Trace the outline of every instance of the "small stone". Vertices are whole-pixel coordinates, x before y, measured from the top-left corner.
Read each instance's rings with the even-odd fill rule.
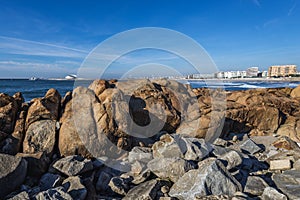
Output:
[[[262,195],[263,192],[265,188],[269,186],[262,178],[255,176],[248,176],[246,184],[244,190],[245,193],[248,193],[252,195],[258,196]]]
[[[270,170],[286,170],[291,169],[291,161],[288,159],[284,159],[286,160],[271,160],[270,163]]]
[[[167,194],[169,192],[170,188],[168,186],[164,186],[161,188],[161,192],[165,194]]]
[[[287,197],[283,194],[280,193],[275,189],[271,187],[266,187],[264,190],[264,191],[261,197],[262,200],[287,200]]]
[[[213,150],[212,146],[203,139],[194,138],[186,137],[182,137],[177,139],[179,141],[180,147],[181,150],[184,155],[184,159],[189,160],[198,161],[202,160],[209,155],[209,153]]]
[[[300,170],[300,159],[298,159],[298,160],[294,162],[293,167],[295,169]]]
[[[22,191],[24,192],[21,192],[18,194],[6,200],[30,200],[28,193],[26,191]]]
[[[145,147],[134,147],[129,153],[128,157],[128,161],[132,163],[136,161],[144,162],[147,163],[149,161],[153,159],[152,152],[151,148]]]
[[[131,166],[131,172],[136,175],[140,174],[144,169],[145,171],[146,166],[147,165],[138,161],[134,162]]]
[[[61,176],[57,174],[47,173],[43,175],[40,180],[39,186],[42,192],[43,191],[48,190],[48,189],[53,188],[59,186],[62,182],[63,180]]]
[[[234,135],[232,139],[233,142],[237,142],[238,140],[238,136],[236,135]]]
[[[160,140],[154,143],[152,147],[153,153],[153,157],[156,158],[172,158],[177,157],[182,158],[184,157],[179,145],[175,139],[170,135],[168,134],[164,134],[166,135],[161,136]]]
[[[233,150],[219,157],[219,159],[225,162],[224,164],[228,170],[229,170],[238,166],[242,164],[243,160],[243,159],[239,153]]]
[[[108,185],[112,177],[112,176],[105,172],[101,172],[97,181],[96,186],[96,190],[99,191],[107,191],[109,187]]]
[[[118,194],[125,196],[128,191],[130,188],[129,183],[131,182],[132,178],[125,178],[117,177],[113,177],[110,181],[108,185],[109,185],[112,190],[113,191]]]
[[[276,141],[272,143],[273,146],[277,148],[280,148],[288,150],[294,150],[299,151],[300,149],[296,142],[295,142],[288,137],[286,136],[281,136],[281,137],[276,140]]]
[[[170,186],[170,183],[166,181],[158,180],[154,179],[140,184],[136,186],[129,190],[125,197],[124,196],[123,200],[146,200],[153,200],[158,199],[163,196],[158,194],[162,186],[166,185]]]
[[[69,177],[63,181],[62,185],[67,192],[73,199],[84,200],[87,194],[87,191],[81,180],[78,176],[71,176],[73,177]]]
[[[213,144],[218,146],[227,147],[228,143],[226,140],[219,138],[217,138],[213,143]]]
[[[67,200],[73,200],[73,199],[69,194],[65,192],[63,187],[56,187],[58,188],[53,188],[46,191],[41,192],[36,195],[34,199],[37,200],[46,200],[44,199],[51,200],[56,200],[60,199]]]
[[[256,153],[261,151],[262,149],[254,142],[250,139],[246,140],[242,145],[240,145],[241,150],[245,152],[245,153],[252,154],[252,155]]]
[[[137,185],[145,181],[150,177],[151,173],[151,171],[147,168],[144,170],[139,174],[137,176],[136,174],[132,174],[133,178],[132,183]]]
[[[73,156],[70,156],[63,158],[59,160],[54,163],[53,167],[59,171],[69,176],[74,176],[79,175],[85,172],[90,171],[93,169],[93,163],[89,160],[77,155]]]
[[[192,164],[185,160],[180,158],[155,158],[147,164],[149,170],[153,172],[154,174],[160,178],[164,179],[168,179],[172,181],[172,182],[176,182],[182,175],[191,169],[192,169],[196,168]]]

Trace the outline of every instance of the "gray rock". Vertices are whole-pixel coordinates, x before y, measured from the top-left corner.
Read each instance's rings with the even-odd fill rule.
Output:
[[[59,160],[54,163],[53,167],[59,171],[69,176],[74,176],[79,175],[85,172],[90,171],[93,169],[93,164],[90,160],[82,158],[81,156],[75,155],[74,156],[70,156],[63,158]]]
[[[195,168],[196,167],[189,162],[181,158],[155,158],[148,163],[148,169],[160,178],[164,179],[168,179],[172,181],[172,182],[176,182],[180,177],[188,171]]]
[[[110,181],[108,185],[109,185],[112,190],[113,191],[118,194],[125,196],[128,191],[129,191],[130,187],[130,185],[129,185],[132,180],[133,179],[129,177],[127,178],[117,177],[113,177]]]
[[[42,192],[43,191],[48,190],[48,189],[57,187],[58,186],[62,183],[63,179],[60,175],[57,174],[47,173],[43,175],[40,180],[39,185],[39,186]]]
[[[212,146],[207,143],[206,143],[204,139],[190,138],[186,137],[182,137],[179,139],[180,148],[182,152],[184,155],[184,159],[189,160],[199,161],[208,156],[211,151],[213,150]]]
[[[255,176],[248,176],[246,184],[244,190],[245,193],[248,193],[252,195],[259,196],[263,194],[265,188],[269,186],[262,178]]]
[[[105,172],[101,172],[98,178],[96,185],[96,190],[99,191],[106,191],[110,188],[109,187],[108,185],[112,177],[111,175]]]
[[[27,172],[27,176],[35,177],[40,178],[43,174],[47,172],[50,162],[50,160],[48,156],[47,158],[46,152],[39,152],[37,153],[31,154],[19,153],[15,156],[20,157],[21,157],[26,160],[28,164],[27,167],[28,171]]]
[[[194,199],[195,195],[201,196],[212,195],[219,195],[223,194],[226,195],[233,196],[235,192],[243,190],[240,183],[229,173],[221,161],[211,158],[207,159],[199,163],[199,169],[191,170],[184,174],[171,188],[169,195],[177,198],[181,200],[188,199]]]
[[[74,199],[79,200],[84,200],[87,195],[87,190],[83,184],[81,180],[78,176],[72,176],[74,177],[69,177],[63,181],[62,185],[67,193]]]
[[[252,154],[252,155],[256,153],[261,151],[262,150],[255,142],[250,139],[248,139],[240,145],[241,150],[245,152],[245,153]]]
[[[126,173],[125,175],[130,176],[134,179],[131,181],[133,184],[137,184],[136,185],[146,181],[150,176],[151,175],[151,171],[147,168],[146,168],[143,170],[138,174],[131,172]],[[123,176],[123,175],[124,174],[120,175]]]
[[[160,191],[161,187],[166,186],[164,185],[170,186],[170,183],[166,181],[158,180],[154,179],[143,183],[134,187],[128,191],[127,195],[122,199],[125,200],[152,200],[159,199],[160,196],[163,196],[162,192],[160,195]]]
[[[231,151],[231,149],[225,148],[220,146],[214,145],[212,145],[213,151],[212,149],[212,154],[217,157],[219,157]]]
[[[195,195],[194,200],[230,200],[231,198],[227,195],[214,195],[202,196],[200,193],[199,195]]]
[[[300,188],[300,171],[298,170],[289,170],[285,171],[281,174],[274,174],[272,178],[278,188],[279,189],[290,199],[300,199],[300,192],[299,194]]]
[[[266,187],[264,190],[264,191],[261,197],[262,200],[287,200],[287,197],[283,194],[280,193],[275,189],[271,187]]]
[[[26,153],[33,153],[44,152],[44,151],[48,154],[52,154],[53,152],[54,147],[55,143],[56,127],[56,121],[52,120],[41,120],[35,122],[31,124],[26,132],[25,138],[23,144],[23,152]]]
[[[295,161],[293,165],[293,168],[297,170],[300,170],[300,159],[296,161]]]
[[[155,142],[152,147],[153,153],[153,157],[156,158],[171,158],[178,157],[182,158],[184,157],[180,147],[176,140],[170,135],[168,134],[164,134],[166,135],[161,136],[159,141]]]
[[[129,162],[134,163],[132,162],[138,161],[147,163],[149,161],[153,159],[152,152],[151,148],[145,147],[134,147],[129,153],[128,158]]]
[[[28,193],[26,191],[22,191],[24,192],[21,192],[18,194],[6,200],[30,200]]]
[[[27,168],[27,161],[21,158],[5,154],[0,154],[0,199],[4,197],[15,190],[22,184],[25,179]]]
[[[242,156],[237,152],[233,150],[226,153],[219,157],[220,160],[224,161],[224,163],[227,169],[229,170],[238,166],[242,164],[243,160]]]
[[[131,172],[136,175],[140,174],[141,172],[147,168],[146,163],[138,162],[140,161],[135,161],[131,166]]]
[[[213,143],[214,145],[223,147],[227,147],[228,143],[229,142],[221,138],[217,138]]]
[[[46,200],[44,199],[51,200],[73,200],[73,198],[67,193],[65,191],[63,187],[56,187],[58,188],[53,188],[46,191],[41,192],[36,195],[33,199],[38,200]]]

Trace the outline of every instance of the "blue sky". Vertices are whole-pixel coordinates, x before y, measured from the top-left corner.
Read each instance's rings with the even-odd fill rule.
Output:
[[[50,77],[62,77],[70,73],[76,73],[82,62],[92,49],[104,40],[120,32],[139,27],[162,27],[172,29],[183,33],[194,39],[205,48],[215,62],[219,70],[232,70],[245,69],[252,66],[257,66],[262,70],[266,70],[270,65],[279,64],[300,64],[300,0],[214,0],[182,1],[172,0],[157,1],[153,0],[135,1],[117,1],[113,0],[107,1],[45,1],[19,0],[7,1],[0,0],[0,77],[29,77],[33,76]],[[163,60],[167,60],[167,64],[172,65],[172,56],[165,52],[146,51],[139,53],[134,53],[124,56],[142,65],[141,61],[150,60],[164,64]],[[119,63],[113,66],[111,73],[116,73],[121,68],[125,69],[129,66],[128,62],[123,64],[121,58]],[[177,62],[175,58],[173,63],[179,63],[183,69],[186,65],[182,62]]]

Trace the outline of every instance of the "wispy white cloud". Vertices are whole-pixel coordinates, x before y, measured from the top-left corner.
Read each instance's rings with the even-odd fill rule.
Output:
[[[1,36],[0,37],[0,53],[11,54],[27,55],[36,56],[62,57],[75,58],[84,58],[89,52],[85,50],[73,48],[55,44],[41,42],[16,38]]]
[[[252,0],[252,1],[256,6],[261,7],[261,4],[260,4],[259,0]]]
[[[290,16],[292,15],[297,5],[297,4],[296,0],[295,2],[291,8],[289,10],[287,15]]]
[[[275,24],[280,20],[277,18],[273,18],[275,19],[271,19],[267,21],[263,24],[263,28],[266,28]]]

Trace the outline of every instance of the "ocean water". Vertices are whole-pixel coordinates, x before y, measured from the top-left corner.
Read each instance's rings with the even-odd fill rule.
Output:
[[[33,81],[25,79],[0,79],[0,93],[5,93],[9,95],[13,95],[17,92],[21,92],[22,93],[25,100],[25,101],[29,101],[34,98],[39,97],[43,97],[47,91],[51,88],[54,88],[58,90],[62,97],[69,91],[72,91],[74,87],[74,80],[39,80]],[[92,81],[81,81],[80,85],[84,86],[88,86],[91,82]]]
[[[57,89],[63,97],[68,91],[73,90],[74,86],[74,80],[40,80],[32,81],[25,79],[0,79],[0,93],[5,93],[11,95],[15,94],[17,92],[22,92],[25,99],[25,101],[29,101],[33,98],[40,97],[44,96],[48,89],[53,88]],[[243,90],[259,88],[278,88],[287,87],[294,88],[300,85],[300,81],[296,82],[277,81],[271,82],[273,81],[228,81],[224,82],[216,81],[185,81],[182,83],[188,83],[194,88],[203,88],[201,87],[209,88],[222,88],[229,91],[236,90]],[[90,81],[80,81],[76,80],[76,85],[87,86],[92,82]]]

